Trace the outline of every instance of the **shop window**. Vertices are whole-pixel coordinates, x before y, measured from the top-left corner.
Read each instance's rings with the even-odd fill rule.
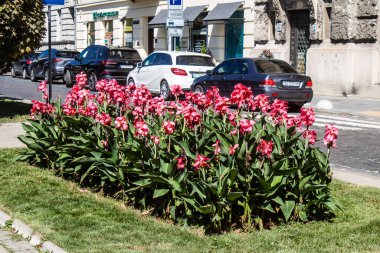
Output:
[[[90,45],[94,45],[95,43],[95,22],[89,22],[87,25],[87,43],[88,47]]]
[[[190,50],[194,52],[202,53],[206,53],[207,51],[207,43],[208,27],[205,23],[204,25],[203,19],[207,16],[208,12],[202,12],[192,24],[192,27],[190,31]]]
[[[113,20],[109,20],[111,21],[105,21],[104,24],[105,28],[105,32],[104,45],[108,46],[112,46],[113,44]]]
[[[124,32],[123,41],[124,39],[123,45],[127,47],[133,48],[133,19],[125,19],[123,22],[123,28]]]
[[[270,28],[269,35],[269,40],[274,40],[275,38],[275,28],[276,28],[275,24],[276,20],[276,16],[274,11],[269,11],[268,16],[270,21],[270,25],[269,30]]]

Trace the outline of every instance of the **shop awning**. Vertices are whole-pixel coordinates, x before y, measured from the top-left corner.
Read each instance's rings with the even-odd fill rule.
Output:
[[[233,14],[243,3],[244,2],[234,2],[230,3],[227,3],[217,4],[215,8],[209,12],[209,14],[204,18],[204,22],[209,23],[215,23],[226,22]]]
[[[161,10],[148,24],[150,28],[159,28],[166,27],[166,22],[167,18],[168,10],[164,9],[166,10]]]
[[[194,21],[207,7],[207,5],[201,5],[203,6],[199,6],[187,7],[184,11],[183,16],[184,20],[187,25],[190,23],[194,22]]]

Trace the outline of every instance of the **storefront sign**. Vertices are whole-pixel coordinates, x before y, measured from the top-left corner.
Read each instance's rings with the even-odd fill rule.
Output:
[[[111,12],[94,12],[93,14],[93,18],[96,19],[104,17],[113,16],[118,16],[119,12],[118,11],[115,11]]]

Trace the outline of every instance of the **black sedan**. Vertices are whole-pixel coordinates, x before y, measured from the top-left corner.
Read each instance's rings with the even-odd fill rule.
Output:
[[[126,84],[126,79],[130,71],[135,68],[138,62],[141,62],[141,58],[136,49],[124,47],[109,47],[98,45],[91,45],[83,50],[80,54],[74,58],[74,60],[65,65],[65,75],[64,77],[67,87],[72,87],[75,81],[75,75],[85,71],[88,77],[88,85],[90,90],[94,90],[98,79],[115,79],[121,84]]]
[[[40,53],[41,52],[34,52],[23,56],[22,58],[18,60],[12,65],[11,72],[12,77],[20,76],[24,79],[28,78],[30,76],[31,66],[32,63],[34,59],[36,59]]]
[[[280,99],[288,102],[295,107],[299,107],[306,103],[311,101],[313,96],[312,83],[311,78],[305,75],[298,74],[296,70],[287,63],[283,61],[279,60],[260,58],[237,58],[226,60],[221,63],[212,70],[207,72],[207,75],[195,79],[191,87],[193,92],[205,93],[210,87],[215,86],[220,90],[220,94],[224,96],[229,97],[236,84],[241,83],[251,88],[254,95],[263,94],[267,95],[271,101],[276,99]]]

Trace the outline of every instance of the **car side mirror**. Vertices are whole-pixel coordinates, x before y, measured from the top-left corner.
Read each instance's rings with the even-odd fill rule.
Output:
[[[81,60],[80,55],[75,55],[74,58],[75,60],[80,61]]]
[[[206,75],[210,76],[213,75],[213,71],[211,70],[207,70],[206,73]]]
[[[137,68],[141,68],[142,66],[142,62],[138,62],[137,64]]]

